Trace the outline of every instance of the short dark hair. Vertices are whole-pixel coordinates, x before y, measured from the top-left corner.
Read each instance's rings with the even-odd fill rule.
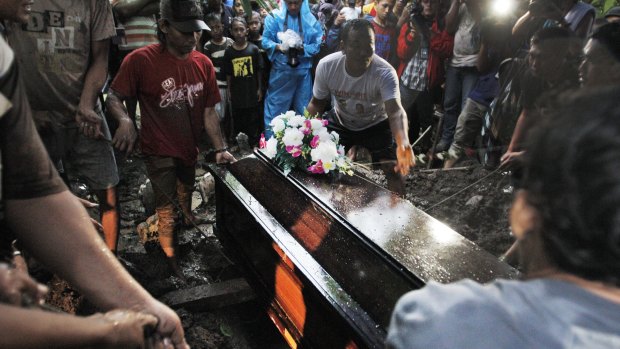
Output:
[[[605,47],[616,60],[620,61],[620,22],[612,22],[603,25],[596,29],[592,35],[590,39],[596,40]]]
[[[248,27],[247,23],[244,17],[238,16],[231,18],[231,22],[230,24],[232,29],[232,25],[234,22],[238,22],[243,24],[246,28]]]
[[[620,105],[616,102],[620,93],[620,85],[586,91],[583,90],[561,98],[561,102],[528,137],[527,155],[525,161],[523,186],[527,191],[527,201],[539,211],[541,219],[541,232],[544,251],[554,265],[564,271],[588,279],[620,286]]]
[[[207,24],[212,22],[217,21],[221,23],[221,15],[219,14],[214,13],[210,13],[205,16],[205,21]]]
[[[340,39],[345,46],[347,44],[351,31],[367,30],[370,29],[374,34],[374,28],[369,20],[363,19],[354,19],[345,23],[344,27],[340,35]]]
[[[560,42],[566,42],[567,46],[571,40],[575,38],[575,36],[573,32],[566,28],[558,27],[547,27],[539,30],[535,32],[531,39],[531,45],[537,45],[544,42],[553,40]]]

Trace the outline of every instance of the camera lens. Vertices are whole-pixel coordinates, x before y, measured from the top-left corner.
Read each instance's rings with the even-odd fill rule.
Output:
[[[299,61],[299,51],[297,47],[290,47],[288,51],[288,59],[287,64],[292,67],[294,68],[298,66],[300,62]]]

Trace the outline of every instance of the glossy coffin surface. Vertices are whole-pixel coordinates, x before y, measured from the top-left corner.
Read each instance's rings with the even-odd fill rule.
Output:
[[[227,248],[233,250],[253,274],[256,282],[270,301],[273,317],[278,318],[281,326],[287,328],[293,342],[310,347],[341,346],[381,347],[391,312],[396,301],[404,292],[421,287],[429,280],[447,282],[468,278],[483,282],[498,277],[515,277],[515,271],[444,225],[388,191],[360,177],[342,177],[318,176],[295,172],[285,177],[258,153],[225,168],[214,166],[210,169],[216,178],[218,234]],[[324,342],[319,337],[326,335],[325,331],[332,332],[331,336],[342,335],[335,343]]]

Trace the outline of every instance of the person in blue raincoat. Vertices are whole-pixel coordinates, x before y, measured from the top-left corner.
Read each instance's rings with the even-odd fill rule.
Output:
[[[298,114],[303,114],[305,108],[312,96],[312,81],[311,77],[312,57],[319,52],[323,34],[322,26],[311,13],[307,0],[283,0],[281,8],[273,12],[273,16],[267,16],[265,19],[262,43],[263,48],[267,53],[272,65],[264,108],[265,135],[268,139],[272,134],[269,124],[273,118],[292,109]],[[293,30],[303,38],[303,44],[298,51],[298,65],[294,66],[290,65],[288,48],[278,38],[277,34],[288,29]]]

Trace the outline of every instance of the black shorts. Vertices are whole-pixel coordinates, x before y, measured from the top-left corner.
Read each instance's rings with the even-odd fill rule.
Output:
[[[337,122],[333,110],[325,114],[330,122],[327,127],[329,131],[336,131],[340,137],[340,142],[344,147],[347,152],[353,145],[364,147],[370,152],[373,164],[384,160],[396,160],[396,147],[389,124],[388,119],[366,129],[358,131],[353,131],[345,128]]]

